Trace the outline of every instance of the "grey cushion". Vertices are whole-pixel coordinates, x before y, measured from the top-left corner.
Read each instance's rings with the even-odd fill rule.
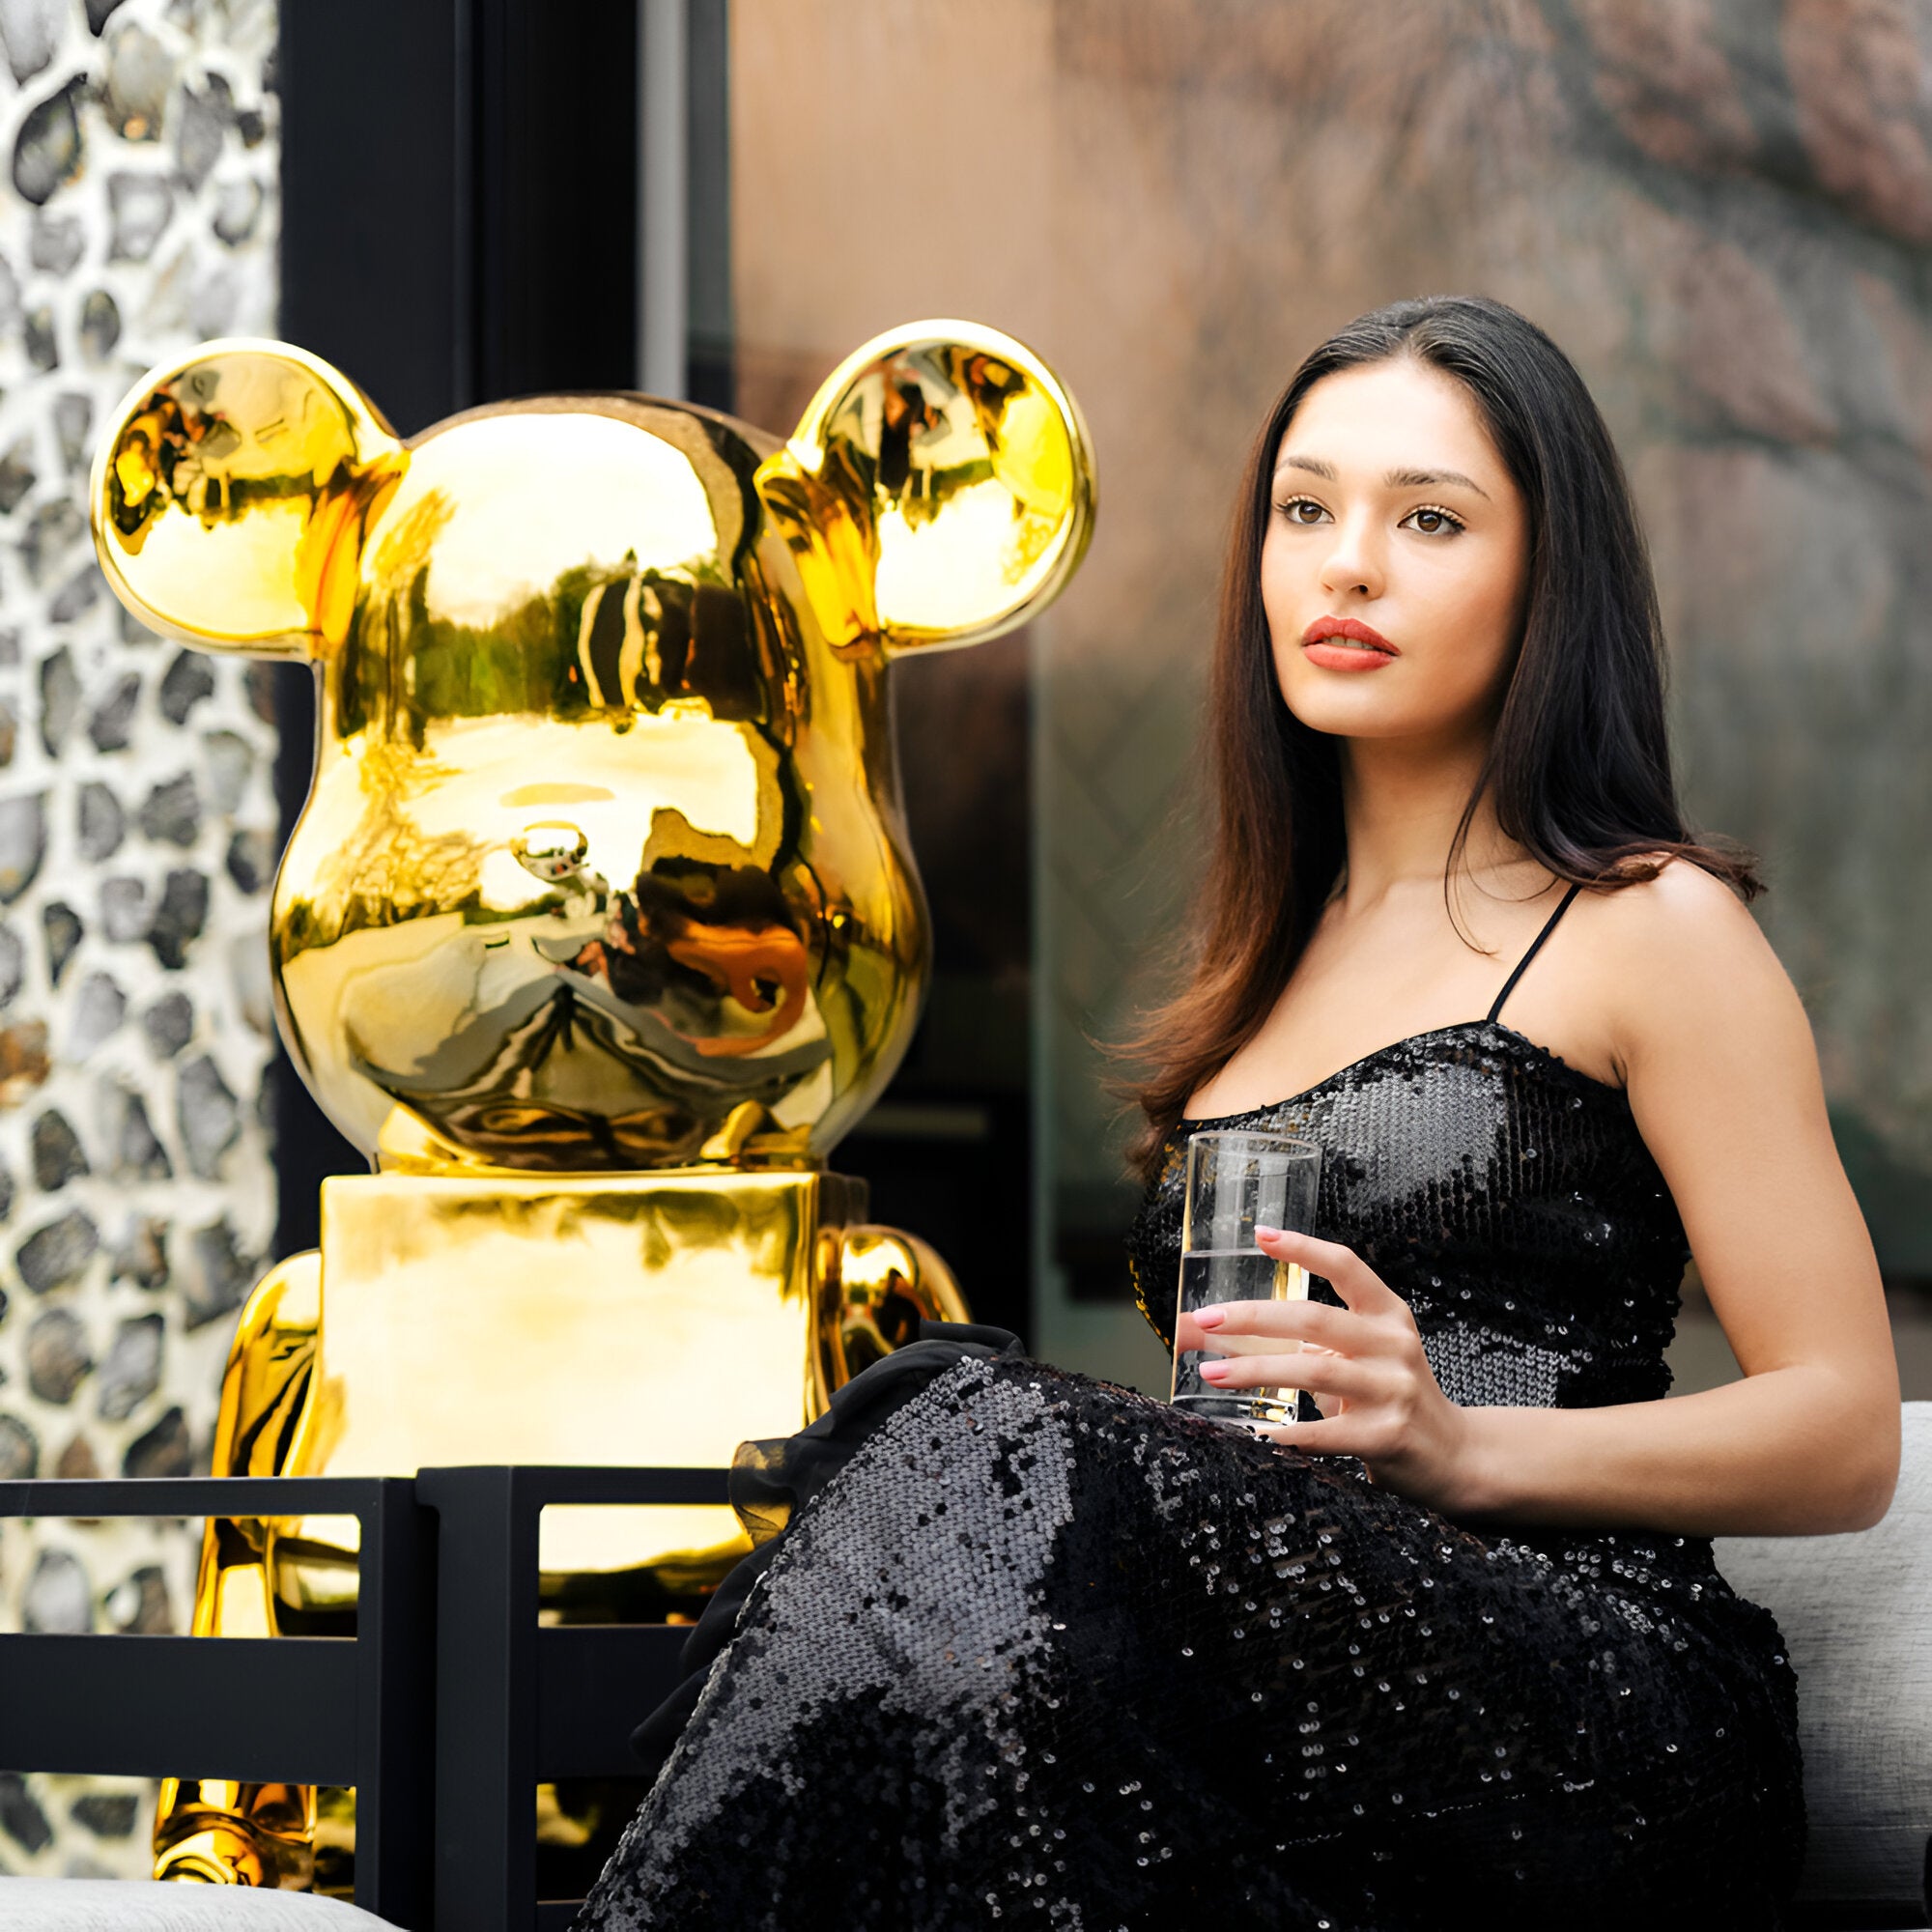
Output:
[[[1927,1848],[1932,1830],[1932,1402],[1903,1405],[1904,1445],[1898,1489],[1887,1518],[1870,1531],[1827,1537],[1721,1539],[1716,1544],[1719,1569],[1739,1594],[1768,1607],[1777,1619],[1798,1675],[1809,1840],[1800,1896],[1811,1900],[1915,1902],[1923,1910]]]
[[[389,1922],[344,1903],[308,1894],[178,1883],[0,1878],[0,1932],[396,1932]]]

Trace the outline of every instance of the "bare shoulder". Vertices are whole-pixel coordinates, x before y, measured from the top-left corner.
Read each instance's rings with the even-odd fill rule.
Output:
[[[1794,986],[1747,907],[1725,882],[1686,861],[1672,858],[1650,880],[1588,893],[1593,966],[1620,1060],[1633,1072],[1656,1050],[1697,1058],[1731,1047],[1810,1056],[1810,1032]]]
[[[1586,895],[1592,903],[1591,922],[1600,943],[1631,955],[1626,963],[1638,964],[1638,955],[1718,957],[1729,953],[1775,959],[1747,905],[1725,882],[1684,859],[1666,858],[1654,877],[1627,885],[1591,888]]]

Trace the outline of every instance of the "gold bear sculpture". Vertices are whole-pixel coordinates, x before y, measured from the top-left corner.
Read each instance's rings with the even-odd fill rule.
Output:
[[[1094,520],[1093,458],[1074,400],[1032,353],[987,327],[941,320],[871,340],[829,376],[788,441],[696,407],[617,392],[544,397],[470,411],[404,442],[351,381],[309,353],[277,342],[217,341],[145,378],[124,404],[94,468],[93,526],[107,582],[145,624],[201,649],[311,659],[319,683],[315,777],[271,899],[272,980],[286,1045],[321,1105],[375,1170],[324,1184],[321,1250],[283,1262],[254,1291],[231,1350],[213,1453],[214,1474],[409,1474],[424,1464],[486,1462],[722,1464],[739,1440],[798,1428],[843,1379],[915,1331],[920,1316],[964,1313],[945,1265],[916,1237],[865,1223],[862,1186],[827,1171],[824,1159],[889,1081],[915,1026],[928,970],[928,924],[899,807],[887,675],[895,659],[991,639],[1041,611],[1078,567]],[[193,1627],[228,1634],[335,1628],[355,1605],[354,1521],[210,1522]],[[185,1778],[165,1785],[155,1841],[159,1875],[283,1887],[318,1883],[315,1792]],[[668,1603],[708,1588],[746,1547],[728,1510],[548,1511],[541,1557],[551,1594],[617,1575]]]

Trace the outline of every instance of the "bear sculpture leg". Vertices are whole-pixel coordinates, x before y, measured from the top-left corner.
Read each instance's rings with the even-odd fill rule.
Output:
[[[212,1466],[215,1476],[282,1475],[310,1397],[320,1321],[320,1254],[293,1256],[262,1279],[242,1311],[224,1378]],[[162,1784],[155,1830],[156,1877],[306,1889],[315,1882],[316,1794],[309,1786],[171,1777]],[[191,1626],[196,1635],[270,1636],[282,1632],[274,1582],[276,1523],[262,1520],[211,1519],[205,1529]]]

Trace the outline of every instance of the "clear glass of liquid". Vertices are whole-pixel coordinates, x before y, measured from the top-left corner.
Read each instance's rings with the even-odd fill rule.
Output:
[[[1178,1310],[1182,1315],[1226,1301],[1306,1299],[1307,1272],[1298,1264],[1278,1262],[1258,1248],[1256,1226],[1313,1233],[1320,1171],[1320,1149],[1310,1142],[1265,1133],[1205,1132],[1189,1135]],[[1237,1426],[1264,1426],[1295,1420],[1300,1391],[1287,1386],[1224,1390],[1210,1385],[1199,1375],[1202,1364],[1243,1354],[1295,1352],[1297,1344],[1278,1338],[1226,1335],[1213,1350],[1175,1351],[1171,1402],[1188,1411]]]

